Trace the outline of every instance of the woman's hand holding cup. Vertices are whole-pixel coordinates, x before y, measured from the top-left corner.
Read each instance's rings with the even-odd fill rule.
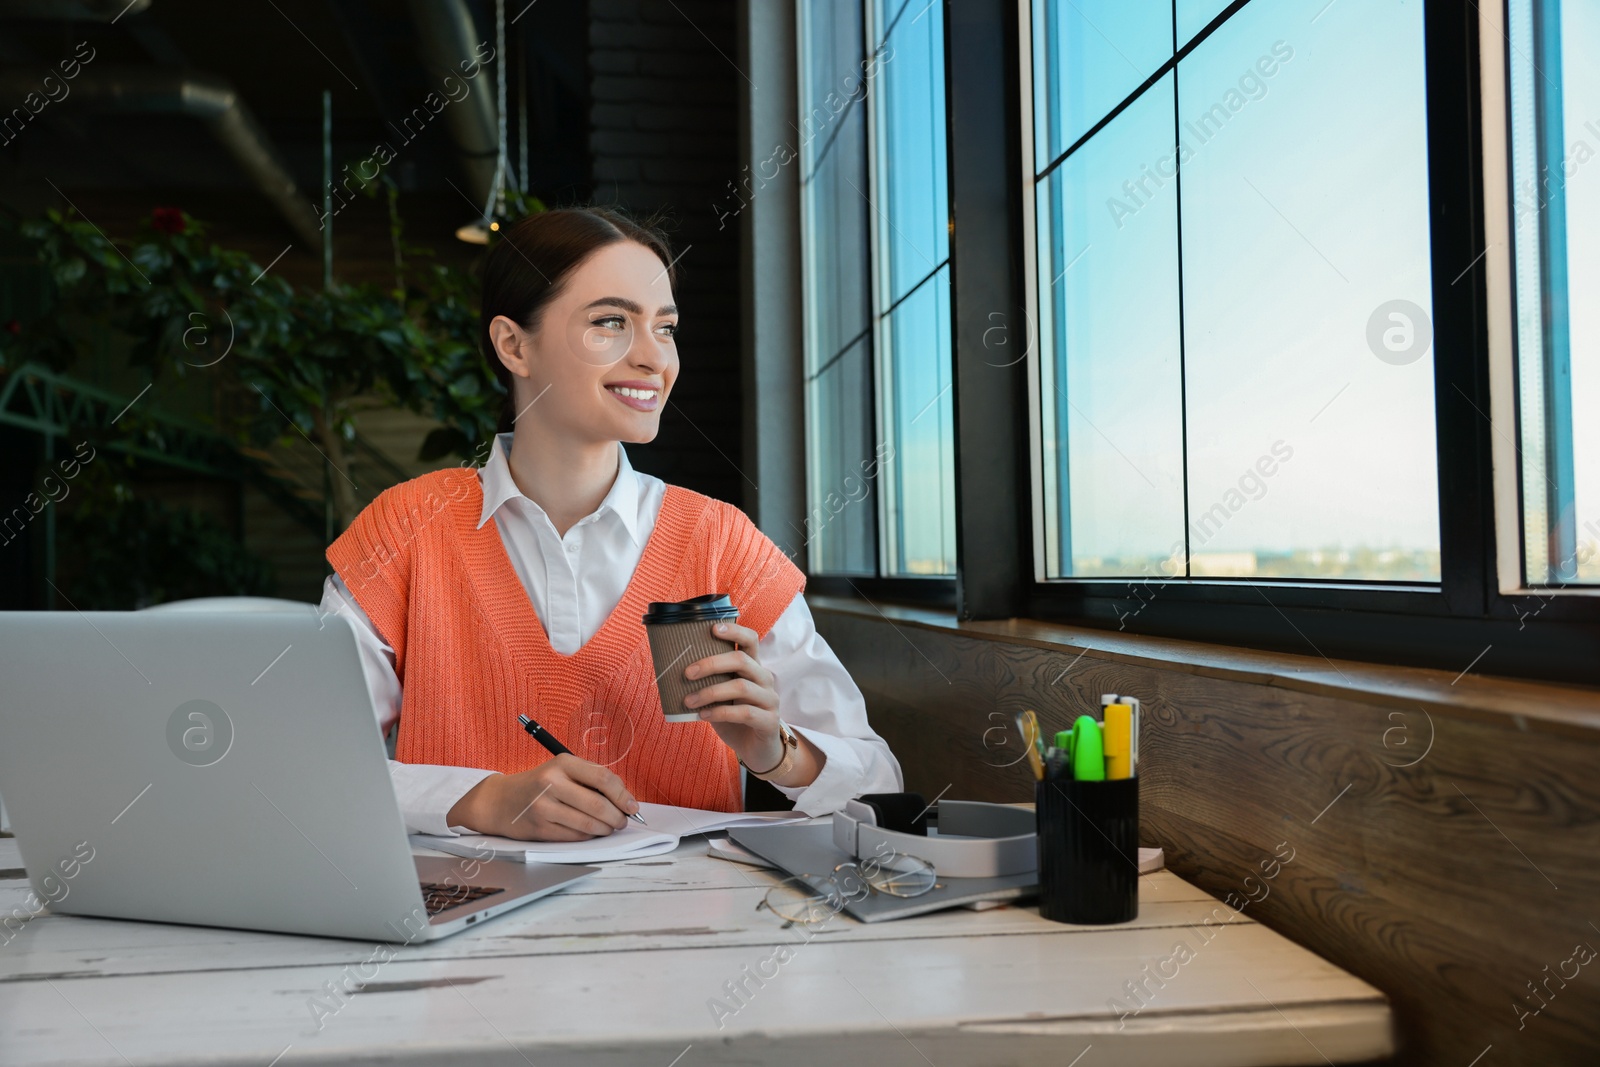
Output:
[[[752,773],[764,775],[777,770],[784,758],[784,727],[780,724],[775,675],[758,661],[759,633],[738,623],[738,610],[727,594],[711,593],[676,602],[652,602],[643,618],[655,670],[663,714],[667,722],[707,722]],[[797,742],[791,766],[773,783],[794,788],[815,781],[827,757],[801,734],[794,733]]]
[[[783,741],[778,721],[779,699],[775,687],[775,676],[755,658],[759,638],[755,631],[734,622],[711,623],[713,636],[736,644],[735,650],[707,657],[685,667],[684,677],[690,681],[714,674],[730,674],[736,676],[686,695],[685,706],[698,712],[700,720],[709,722],[721,738],[748,767],[763,770],[775,767],[783,758]]]

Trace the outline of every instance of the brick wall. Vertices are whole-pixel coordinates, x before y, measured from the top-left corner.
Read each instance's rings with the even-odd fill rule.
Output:
[[[735,0],[589,0],[591,103],[590,141],[594,202],[618,204],[639,216],[664,208],[680,279],[675,296],[681,311],[680,372],[655,443],[628,446],[635,466],[667,481],[743,506],[749,485],[737,464],[742,451],[739,340],[738,222],[730,215],[720,230],[717,210],[729,208],[728,183],[741,178],[737,113],[742,75],[736,68]]]

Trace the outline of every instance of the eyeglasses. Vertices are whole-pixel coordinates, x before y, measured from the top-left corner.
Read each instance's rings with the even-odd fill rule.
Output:
[[[940,887],[933,864],[921,858],[901,853],[890,853],[885,856],[837,864],[828,876],[803,874],[786,878],[772,887],[757,906],[757,910],[765,908],[784,920],[784,929],[796,923],[811,925],[826,922],[849,902],[863,899],[875,892],[902,898],[916,897]]]

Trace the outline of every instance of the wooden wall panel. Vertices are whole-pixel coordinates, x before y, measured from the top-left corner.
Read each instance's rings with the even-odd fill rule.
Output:
[[[1030,800],[1031,781],[1011,719],[1018,709],[1033,707],[1049,731],[1098,706],[1101,691],[1138,694],[1146,707],[1141,743],[1141,843],[1165,847],[1171,869],[1220,897],[1256,898],[1247,913],[1387,992],[1397,1010],[1403,1063],[1468,1065],[1600,1063],[1600,957],[1581,962],[1600,947],[1600,733],[1566,722],[1552,726],[1512,714],[1299,689],[1256,676],[1166,667],[1062,647],[1052,648],[818,606],[817,625],[865,692],[874,727],[888,740],[904,767],[908,789],[966,799]],[[1265,881],[1260,867],[1284,841],[1295,857]],[[1550,700],[1584,710],[1590,694],[1564,687]],[[1420,671],[1412,683],[1426,690],[1433,680]]]

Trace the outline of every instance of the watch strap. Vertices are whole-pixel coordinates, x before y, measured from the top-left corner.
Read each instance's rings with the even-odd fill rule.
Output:
[[[798,748],[798,739],[791,727],[779,717],[779,722],[782,757],[777,765],[764,771],[756,772],[740,759],[740,764],[754,777],[766,781],[771,777],[781,777],[794,767],[794,754]]]

